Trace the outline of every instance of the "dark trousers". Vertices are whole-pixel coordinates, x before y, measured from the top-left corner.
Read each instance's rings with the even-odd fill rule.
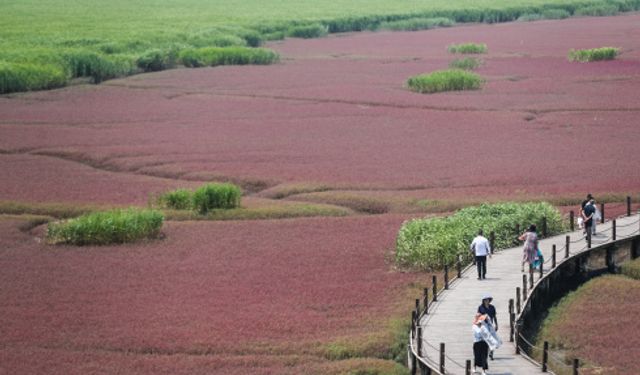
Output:
[[[486,267],[487,269],[486,262],[487,256],[475,256],[477,269],[478,273],[478,278],[482,278],[482,279],[486,278]]]
[[[485,370],[489,369],[488,368],[488,363],[487,359],[489,350],[488,345],[485,341],[474,342],[473,348],[474,356],[474,367],[480,367]]]

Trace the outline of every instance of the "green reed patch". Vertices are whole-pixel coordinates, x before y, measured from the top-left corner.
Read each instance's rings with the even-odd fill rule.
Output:
[[[448,27],[452,26],[456,23],[449,18],[439,17],[437,18],[413,18],[404,20],[390,21],[380,23],[378,27],[380,29],[399,31],[413,31],[431,29],[441,27]]]
[[[623,263],[621,267],[621,273],[627,276],[637,280],[640,280],[640,258],[634,260]]]
[[[606,60],[614,60],[619,53],[619,48],[609,47],[603,47],[601,48],[588,49],[580,50],[570,50],[568,54],[568,58],[570,61],[585,62],[601,61]]]
[[[527,22],[536,21],[544,19],[543,15],[538,13],[533,13],[529,14],[524,14],[518,18],[518,21],[523,22]]]
[[[48,89],[65,86],[68,79],[65,71],[58,66],[29,63],[9,63],[0,61],[0,94],[13,92],[37,90]]]
[[[210,183],[198,188],[193,194],[193,207],[201,214],[205,214],[214,209],[232,209],[240,206],[241,198],[241,192],[240,188],[233,184],[225,183]]]
[[[495,232],[495,244],[497,248],[504,248],[514,245],[515,229],[518,224],[521,228],[525,228],[534,223],[541,227],[542,218],[546,216],[547,224],[547,230],[549,234],[559,233],[565,229],[560,212],[547,202],[540,203],[509,203],[487,204],[465,208],[458,211],[453,216],[434,218],[416,219],[405,222],[399,231],[396,242],[396,260],[400,265],[414,266],[426,269],[439,269],[447,265],[453,264],[460,255],[464,259],[470,259],[469,245],[479,229],[483,229],[487,236],[491,231]]]
[[[207,48],[187,49],[180,52],[179,57],[180,61],[187,67],[197,67],[227,65],[245,65],[249,64],[264,65],[270,64],[278,61],[279,57],[277,53],[269,49],[241,47],[209,47]]]
[[[466,58],[456,59],[449,63],[449,68],[455,69],[470,70],[474,70],[480,66],[482,62],[480,59],[473,57],[464,57]]]
[[[289,27],[286,33],[286,36],[297,38],[314,38],[323,37],[328,35],[328,27],[319,23],[311,23],[313,24],[301,25],[296,25]]]
[[[163,206],[170,209],[183,210],[190,210],[193,206],[193,192],[189,190],[185,189],[176,189],[176,190],[164,193],[158,198],[158,202]]]
[[[574,15],[579,16],[609,16],[616,15],[619,10],[618,5],[613,4],[602,3],[604,4],[596,4],[588,6],[578,8],[575,10]]]
[[[133,242],[141,239],[156,237],[159,233],[165,217],[159,212],[154,210],[142,210],[130,208],[132,209],[106,211],[87,214],[74,219],[49,224],[47,234],[48,241],[55,244],[62,243],[81,246],[86,245],[101,245]]]
[[[455,54],[482,54],[487,53],[488,49],[486,44],[470,43],[464,43],[460,44],[454,44],[447,47],[448,52]]]
[[[562,9],[544,9],[541,14],[544,19],[565,19],[571,16],[571,15],[568,10]]]
[[[481,88],[484,81],[480,76],[474,73],[458,69],[451,69],[447,70],[436,71],[428,74],[423,74],[409,78],[407,82],[408,87],[413,91],[421,93],[432,93],[448,91],[467,90],[473,90]]]
[[[176,66],[178,57],[178,53],[177,49],[162,50],[158,49],[154,49],[145,52],[136,59],[136,66],[145,72],[159,71],[172,68]]]

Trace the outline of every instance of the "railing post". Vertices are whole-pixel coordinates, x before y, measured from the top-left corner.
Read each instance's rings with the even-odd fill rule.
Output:
[[[529,290],[533,290],[534,280],[534,270],[533,266],[530,266],[529,271]]]
[[[509,341],[512,342],[513,342],[513,330],[514,310],[514,301],[513,299],[509,299],[509,307],[510,327],[510,333],[509,337],[510,337]]]
[[[617,234],[616,231],[616,221],[614,218],[612,221],[612,240],[615,241],[616,239]]]
[[[416,375],[417,373],[417,359],[416,357],[411,350],[411,347],[409,351],[411,360],[410,367],[410,374],[412,375]]]
[[[515,318],[515,313],[511,312],[513,313],[510,313],[510,333],[509,338],[510,336],[510,342],[514,342],[514,338]]]
[[[573,375],[577,375],[579,374],[578,370],[579,366],[579,359],[575,358],[573,362]]]
[[[417,327],[417,355],[420,357],[422,357],[422,328],[419,324]]]
[[[590,249],[592,244],[591,241],[592,234],[591,233],[590,229],[587,229],[586,240],[587,238],[587,248]]]
[[[572,209],[569,214],[569,218],[570,230],[573,231],[575,230],[575,226],[574,221],[575,223],[574,216],[574,212]]]
[[[449,268],[448,270],[448,265],[445,265],[444,268],[444,289],[447,290],[449,289],[449,278],[448,274]]]
[[[515,229],[516,233],[516,237],[519,237],[521,233],[520,232],[520,224],[518,224],[520,223],[516,224]]]
[[[547,236],[547,219],[545,215],[542,219],[542,236],[546,238]]]
[[[565,253],[565,259],[569,257],[570,253],[570,236],[568,235],[566,236]]]
[[[423,291],[423,297],[424,313],[425,315],[428,314],[429,298],[429,290],[428,288],[424,288]]]
[[[548,342],[544,340],[543,351],[542,368],[542,372],[547,372],[548,356]]]
[[[552,247],[552,268],[553,270],[556,266],[556,254],[557,250],[556,248],[556,244],[553,244]]]
[[[415,311],[412,311],[411,326],[411,337],[414,338],[415,338],[415,333],[417,317]]]
[[[631,216],[631,197],[629,196],[626,197],[627,209],[627,216]]]
[[[445,374],[445,343],[440,343],[440,362],[439,367],[440,373]]]
[[[458,258],[456,266],[457,268],[457,278],[461,279],[462,267],[461,260],[459,259]]]
[[[435,302],[437,301],[437,276],[433,275],[432,278],[432,292],[433,296],[432,297],[432,301]]]
[[[465,375],[471,375],[471,360],[466,360],[465,373]]]
[[[601,223],[604,223],[605,221],[605,203],[601,203],[600,205],[601,209]]]
[[[541,261],[543,260],[541,260],[539,268],[539,272],[540,280],[543,276],[543,274],[544,262]]]
[[[523,302],[526,301],[527,295],[527,275],[522,275],[522,281],[523,285],[522,292],[522,300]]]
[[[415,299],[415,309],[417,318],[421,317],[420,316],[420,301],[419,299]]]
[[[521,291],[520,287],[516,287],[516,301],[517,313],[520,314],[521,310]]]

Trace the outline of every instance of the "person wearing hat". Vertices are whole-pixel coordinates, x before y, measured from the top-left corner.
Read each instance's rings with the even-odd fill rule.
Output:
[[[479,366],[481,370],[480,375],[486,375],[486,370],[488,370],[488,364],[487,357],[489,350],[489,346],[485,339],[487,330],[485,324],[488,315],[477,313],[473,321],[473,332],[474,342],[473,346],[474,360],[474,373],[478,373],[476,369]]]
[[[478,314],[487,315],[487,323],[492,326],[493,330],[498,331],[498,324],[495,306],[491,305],[492,297],[489,293],[485,293],[482,298],[482,302],[477,311]],[[493,360],[494,358],[493,353],[493,349],[489,353],[489,357]]]

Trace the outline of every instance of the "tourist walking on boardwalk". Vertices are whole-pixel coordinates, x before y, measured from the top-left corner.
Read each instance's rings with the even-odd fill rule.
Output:
[[[596,212],[596,208],[595,201],[592,197],[584,207],[582,213],[583,218],[584,222],[584,229],[585,229],[584,233],[589,236],[595,232],[593,225],[595,221],[594,219]]]
[[[529,264],[531,268],[534,262],[537,255],[538,243],[537,229],[535,224],[531,224],[528,230],[519,237],[519,241],[524,241],[522,264],[521,272],[525,272],[524,267],[525,262]]]
[[[475,237],[470,246],[470,250],[474,253],[477,269],[478,275],[478,280],[484,279],[486,278],[487,264],[486,260],[487,256],[491,257],[491,250],[489,241],[483,235],[483,231],[484,230],[480,229],[477,236]]]
[[[593,198],[592,194],[588,193],[585,200],[582,201],[579,213],[579,225],[583,230],[583,234],[586,234],[585,223],[585,218],[584,211],[585,207]]]
[[[494,331],[498,332],[498,326],[497,315],[495,307],[491,304],[492,300],[492,296],[488,293],[483,296],[481,305],[478,308],[477,313],[489,316],[486,320],[492,326]],[[493,354],[493,350],[490,350],[489,356],[493,361],[494,357]]]
[[[474,356],[474,372],[478,373],[475,368],[480,367],[480,374],[486,374],[485,370],[488,370],[488,361],[487,359],[489,352],[495,350],[501,346],[502,342],[489,322],[488,314],[484,314],[476,313],[472,328],[474,340],[473,348]]]

